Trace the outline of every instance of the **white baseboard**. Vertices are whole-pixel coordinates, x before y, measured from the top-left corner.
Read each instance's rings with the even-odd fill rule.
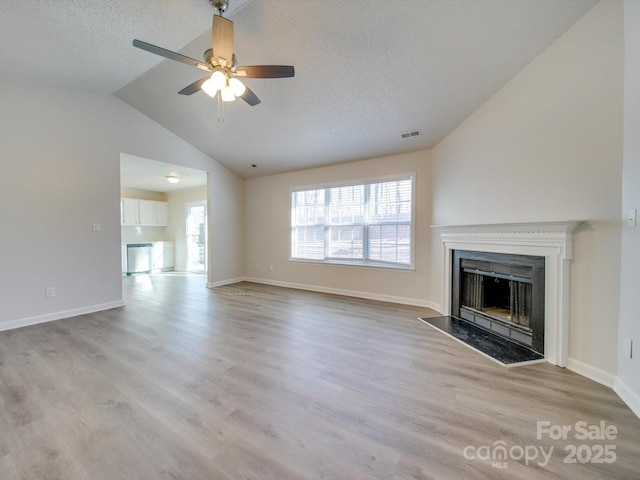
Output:
[[[430,304],[429,309],[430,307],[433,311],[434,310],[441,315],[444,315],[443,310],[444,310],[441,304],[433,302],[427,302]]]
[[[636,416],[640,418],[640,396],[625,384],[618,376],[614,375],[575,359],[569,358],[567,362],[567,369],[579,374],[612,389],[620,398],[632,411]]]
[[[566,368],[572,371],[610,388],[612,388],[616,380],[616,376],[597,368],[572,358],[568,358]]]
[[[616,393],[635,414],[640,418],[640,395],[635,392],[618,377],[616,377],[612,388]]]
[[[306,284],[279,281],[260,278],[246,277],[242,279],[245,281],[289,288],[340,295],[400,304],[424,307],[439,311],[440,306],[427,300],[379,294],[368,292],[350,290]]]
[[[223,286],[240,282],[244,281],[247,279],[244,277],[237,277],[239,278],[229,279],[223,280],[215,282],[207,282],[206,287],[209,288],[213,288]]]
[[[124,306],[123,300],[116,301],[99,304],[91,305],[84,307],[42,315],[9,321],[0,323],[0,331],[10,330],[23,327],[72,317],[107,310]]]

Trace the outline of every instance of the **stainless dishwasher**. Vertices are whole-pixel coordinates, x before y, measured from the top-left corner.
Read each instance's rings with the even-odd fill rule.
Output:
[[[153,245],[152,243],[139,243],[135,244],[127,244],[127,275],[138,273],[149,273],[152,269]]]

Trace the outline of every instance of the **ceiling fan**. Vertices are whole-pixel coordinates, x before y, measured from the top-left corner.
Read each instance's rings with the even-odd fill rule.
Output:
[[[260,99],[238,78],[277,78],[294,77],[294,66],[274,65],[238,66],[235,54],[233,53],[234,33],[233,22],[221,16],[228,9],[228,0],[209,0],[211,4],[218,13],[213,15],[212,34],[212,47],[204,52],[204,63],[184,55],[135,39],[133,41],[133,46],[178,62],[193,66],[211,73],[179,91],[181,95],[190,95],[202,90],[213,98],[219,93],[218,99],[225,102],[232,101],[239,97],[251,106],[259,105]]]

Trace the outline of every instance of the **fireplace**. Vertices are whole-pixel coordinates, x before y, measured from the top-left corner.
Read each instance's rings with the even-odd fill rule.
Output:
[[[442,246],[442,303],[433,307],[445,315],[452,315],[456,304],[453,300],[452,290],[453,284],[453,253],[458,250],[540,257],[545,258],[544,283],[544,359],[555,365],[563,367],[567,364],[569,345],[570,294],[571,290],[570,280],[571,264],[573,256],[573,232],[581,221],[563,221],[501,224],[469,225],[436,225],[432,227],[439,233]],[[532,347],[534,342],[532,334]]]
[[[544,355],[545,321],[544,316],[545,294],[545,257],[535,256],[460,250],[454,250],[452,257],[451,314],[510,341],[515,342]]]

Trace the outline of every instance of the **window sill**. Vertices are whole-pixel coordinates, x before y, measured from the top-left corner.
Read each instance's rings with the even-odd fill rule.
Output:
[[[361,268],[369,269],[373,268],[377,269],[401,271],[411,272],[415,272],[415,267],[411,265],[402,266],[404,265],[370,262],[363,262],[343,260],[315,260],[291,258],[288,260],[293,263],[310,264],[316,265],[335,266],[362,267]]]

